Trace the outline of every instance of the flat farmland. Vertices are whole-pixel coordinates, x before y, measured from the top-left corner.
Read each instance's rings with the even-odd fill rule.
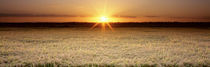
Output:
[[[18,27],[5,27],[0,29],[0,66],[17,66],[21,65],[26,66],[46,65],[65,66],[81,66],[85,65],[94,66],[151,66],[210,66],[210,29],[206,28],[195,28],[173,27],[116,27],[113,32],[110,30],[103,31],[102,32],[100,28],[96,28],[92,30],[89,30],[89,27],[63,27],[59,28],[53,27],[22,27],[24,28]]]

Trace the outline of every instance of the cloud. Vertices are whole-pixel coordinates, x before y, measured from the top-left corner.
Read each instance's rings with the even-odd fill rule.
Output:
[[[200,16],[192,17],[180,16],[144,16],[142,17],[153,18],[166,18],[179,19],[209,19],[210,21],[210,16]]]
[[[199,19],[206,19],[210,20],[210,16],[202,16],[204,17],[199,17]]]
[[[137,18],[137,16],[124,16],[118,15],[114,15],[114,17],[125,18]]]
[[[0,13],[0,17],[79,17],[75,15],[61,15],[47,14],[8,14]]]
[[[143,16],[145,17],[152,18],[157,18],[162,16]]]
[[[167,17],[169,18],[182,19],[206,19],[210,20],[210,16],[198,16],[196,17]]]

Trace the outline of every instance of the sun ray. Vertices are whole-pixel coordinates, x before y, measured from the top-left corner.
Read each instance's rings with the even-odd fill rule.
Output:
[[[106,26],[105,23],[101,23],[102,31],[105,31],[106,30]]]
[[[107,25],[111,30],[111,31],[115,31],[114,30],[112,27],[109,23],[106,23]]]
[[[90,29],[91,30],[95,28],[99,23],[97,23],[93,25]]]
[[[108,0],[105,0],[104,8],[104,12],[103,13],[105,14],[107,10],[107,8]]]

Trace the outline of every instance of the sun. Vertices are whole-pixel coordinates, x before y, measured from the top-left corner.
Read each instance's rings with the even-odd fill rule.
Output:
[[[109,18],[106,16],[100,16],[102,17],[98,17],[98,22],[95,22],[97,23],[93,25],[90,29],[90,30],[96,27],[100,24],[102,28],[102,31],[105,31],[106,27],[107,27],[113,31],[113,29],[111,25],[110,24]]]
[[[105,16],[101,16],[103,17],[100,17],[100,21],[98,22],[105,23],[109,22],[109,20],[108,22],[109,18]]]

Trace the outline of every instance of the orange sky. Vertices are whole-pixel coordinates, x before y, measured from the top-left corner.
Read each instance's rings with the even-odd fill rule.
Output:
[[[110,22],[163,22],[176,22],[174,21],[181,22],[198,22],[196,21],[206,22],[210,21],[210,8],[209,6],[210,0],[0,0],[0,22],[94,22],[98,21],[98,17],[103,16],[107,16],[110,18]]]

